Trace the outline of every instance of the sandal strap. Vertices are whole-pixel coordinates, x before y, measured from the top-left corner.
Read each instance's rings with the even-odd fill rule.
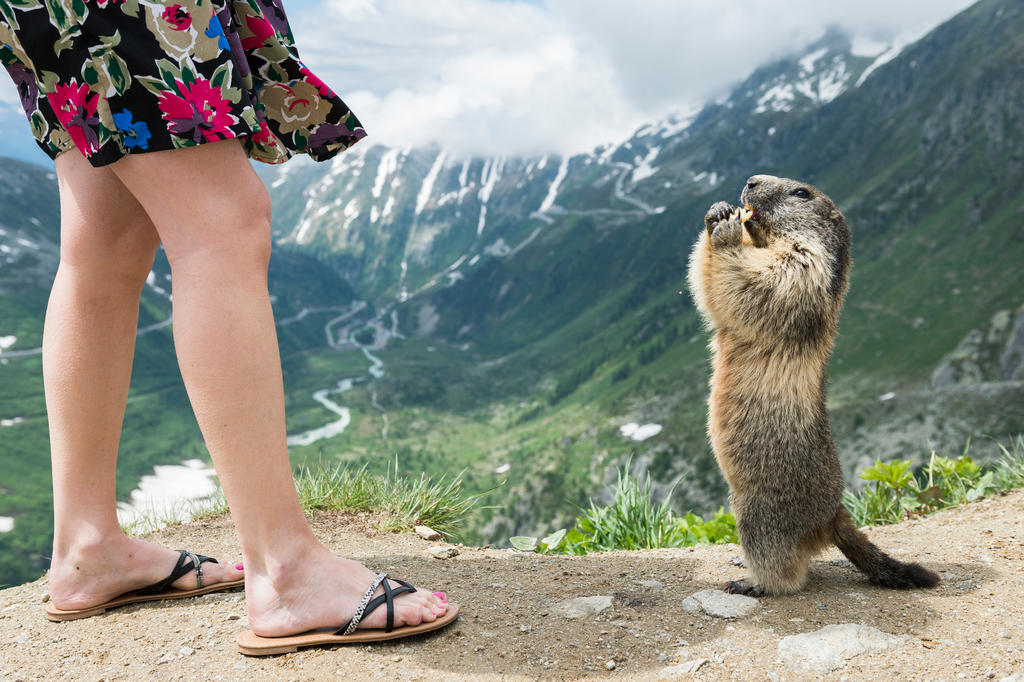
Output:
[[[386,627],[385,632],[392,632],[394,622],[394,608],[393,601],[394,597],[405,593],[416,592],[416,588],[402,580],[388,577],[386,573],[378,573],[374,581],[365,594],[352,619],[336,631],[334,635],[348,635],[355,631],[363,617],[370,613],[383,604],[386,604],[387,612]],[[371,598],[376,588],[383,584],[384,594],[372,599]],[[388,581],[398,582],[400,586],[392,589]]]
[[[206,556],[197,554],[187,550],[177,550],[180,556],[174,568],[168,576],[163,580],[136,592],[137,595],[147,595],[158,594],[165,591],[175,581],[194,570],[196,574],[197,588],[202,588],[204,583],[202,564],[206,562],[219,563],[216,559]]]

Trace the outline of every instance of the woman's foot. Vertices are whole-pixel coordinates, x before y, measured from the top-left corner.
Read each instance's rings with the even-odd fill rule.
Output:
[[[165,579],[175,567],[180,556],[179,552],[118,533],[99,541],[79,545],[53,557],[49,573],[50,598],[53,605],[62,610],[79,610],[102,604],[123,594],[151,586]],[[244,573],[230,565],[207,562],[202,564],[203,585],[208,586],[223,582],[236,581],[244,577]],[[196,571],[190,571],[171,584],[173,588],[185,590],[197,588]]]
[[[246,586],[246,598],[249,622],[254,633],[262,637],[278,637],[301,633],[318,628],[339,628],[350,621],[376,574],[358,562],[334,556],[322,548],[314,551],[312,556],[296,557],[288,563],[263,570],[249,562]],[[447,612],[447,600],[443,593],[433,593],[418,587],[416,592],[398,595],[394,599],[394,628],[432,622]],[[387,608],[381,607],[365,615],[359,623],[358,629],[385,629]],[[373,596],[383,594],[383,588],[379,586]],[[398,588],[398,583],[392,582],[391,587]]]

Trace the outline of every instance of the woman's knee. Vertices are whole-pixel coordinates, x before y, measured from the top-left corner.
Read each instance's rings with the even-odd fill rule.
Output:
[[[155,255],[160,243],[156,232],[145,213],[140,210],[138,212],[122,214],[116,222],[101,225],[69,219],[62,222],[60,252],[62,265],[72,267],[82,274],[95,273],[107,282],[131,288],[141,288],[152,268]]]
[[[270,223],[271,215],[271,201],[266,189],[254,172],[250,177],[233,182],[210,201],[212,220],[205,220],[203,233],[172,245],[165,241],[168,257],[172,264],[180,257],[187,257],[191,252],[199,251],[229,260],[236,267],[251,268],[265,272],[269,264],[272,243]]]

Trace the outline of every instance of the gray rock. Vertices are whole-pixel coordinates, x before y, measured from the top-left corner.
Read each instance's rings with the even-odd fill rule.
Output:
[[[987,329],[972,329],[954,350],[940,361],[933,373],[931,381],[933,388],[973,384],[985,381],[1014,381],[1024,379],[1024,305],[1014,310],[1001,310],[996,312],[990,320]]]
[[[447,546],[433,546],[428,548],[427,552],[433,557],[437,559],[448,559],[456,556],[460,553],[455,547]]]
[[[748,596],[728,593],[717,590],[710,589],[697,592],[683,600],[682,605],[683,610],[692,613],[703,612],[710,616],[722,618],[734,618],[746,616],[754,612],[759,606],[758,600]]]
[[[553,613],[558,616],[568,619],[578,619],[601,613],[612,606],[612,596],[591,596],[589,597],[581,597],[558,603],[553,609]]]
[[[442,537],[440,533],[424,525],[418,525],[414,527],[414,531],[418,536],[427,541],[436,541],[441,539]]]
[[[1002,353],[1000,357],[1000,362],[1002,373],[1002,378],[1006,380],[1024,380],[1024,308],[1020,308],[1010,331]]]
[[[784,637],[778,645],[779,658],[793,671],[824,674],[842,666],[850,659],[861,654],[879,652],[904,643],[910,637],[891,635],[872,627],[858,624],[829,625],[814,632]]]
[[[1017,672],[1009,676],[1001,679],[1000,682],[1024,682],[1024,672]]]
[[[684,675],[691,674],[697,671],[710,660],[706,658],[701,658],[688,661],[684,663],[664,668],[659,674],[659,679],[672,679]]]
[[[635,582],[644,587],[649,588],[653,588],[655,589],[664,587],[663,583],[655,579],[649,579],[645,580],[639,580]]]

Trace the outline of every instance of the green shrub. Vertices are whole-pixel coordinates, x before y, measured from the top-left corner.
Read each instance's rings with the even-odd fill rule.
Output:
[[[591,501],[590,506],[577,517],[575,527],[569,530],[561,529],[544,538],[517,536],[509,540],[516,549],[547,554],[551,553],[580,555],[592,552],[622,549],[629,550],[738,542],[734,516],[721,509],[707,520],[691,512],[679,518],[671,510],[671,490],[660,503],[654,503],[651,494],[651,483],[648,478],[642,482],[628,474],[628,462],[618,474],[617,483],[610,490],[613,500],[607,505],[598,505]]]
[[[915,474],[909,460],[896,460],[886,463],[879,461],[861,473],[861,479],[874,482],[857,493],[846,491],[842,500],[858,525],[871,525],[895,523],[910,515],[936,511],[979,499],[994,492],[1024,485],[1024,436],[1017,436],[1011,443],[1011,448],[998,444],[1004,456],[992,465],[980,465],[968,455],[970,440],[966,443],[963,453],[954,459],[940,456],[933,451],[928,464]]]

